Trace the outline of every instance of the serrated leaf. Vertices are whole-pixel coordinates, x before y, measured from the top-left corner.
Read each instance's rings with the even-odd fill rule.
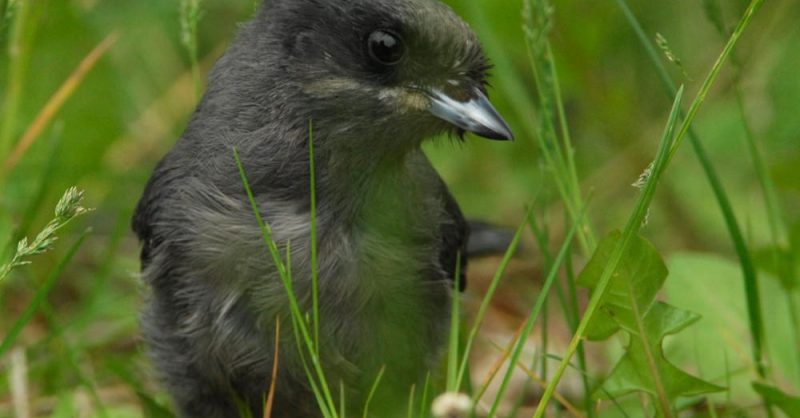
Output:
[[[603,340],[614,334],[622,325],[629,329],[635,329],[635,320],[631,305],[631,293],[634,297],[637,307],[644,316],[652,305],[668,274],[667,267],[655,248],[644,238],[636,236],[629,245],[612,277],[598,310],[587,329],[587,337],[591,340]],[[621,239],[621,232],[615,231],[605,238],[599,245],[593,256],[578,278],[578,284],[594,290]]]
[[[670,403],[674,403],[677,398],[693,396],[724,390],[723,388],[702,380],[683,371],[671,363],[665,356],[663,350],[663,341],[665,337],[679,332],[700,319],[699,315],[658,302],[650,310],[644,318],[645,339],[639,337],[638,333],[632,334],[625,354],[602,385],[602,390],[597,390],[593,397],[606,399],[619,397],[637,391],[657,396],[656,383],[644,343],[649,344],[649,352],[653,354],[653,359],[659,380]]]
[[[754,390],[761,395],[768,401],[782,410],[788,417],[800,417],[800,398],[791,396],[774,387],[755,382],[753,384]]]

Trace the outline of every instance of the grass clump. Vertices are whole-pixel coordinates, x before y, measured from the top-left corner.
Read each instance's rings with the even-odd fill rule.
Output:
[[[75,218],[88,212],[89,210],[81,206],[83,199],[83,192],[74,187],[66,191],[56,206],[55,210],[54,217],[36,236],[31,242],[26,237],[18,242],[16,249],[10,260],[0,266],[0,282],[2,282],[14,269],[31,263],[28,258],[50,251],[54,246],[57,239],[56,232],[67,225]]]
[[[433,401],[451,397],[457,413],[483,417],[564,416],[598,418],[626,416],[794,417],[797,413],[800,378],[799,298],[800,246],[796,179],[800,175],[795,112],[800,99],[795,76],[800,10],[792,0],[738,2],[709,0],[696,4],[605,2],[552,4],[543,0],[489,3],[449,1],[474,27],[495,65],[491,98],[515,128],[519,140],[512,146],[471,141],[464,153],[427,149],[467,214],[517,227],[513,245],[486,276],[470,279],[487,285],[479,294],[472,285],[454,302],[444,366],[404,394],[403,417],[430,417]],[[185,0],[167,7],[157,0],[121,3],[113,9],[98,1],[44,2],[0,0],[0,238],[8,249],[0,255],[0,362],[27,363],[28,401],[41,416],[171,416],[164,395],[144,370],[136,339],[137,247],[127,228],[135,200],[153,165],[180,133],[202,91],[203,70],[227,46],[234,23],[254,13],[255,1]],[[292,287],[292,253],[275,243],[250,194],[253,212],[291,303],[291,315],[281,328],[291,330],[323,416],[341,418],[369,414],[381,397],[371,397],[371,406],[347,405],[345,390],[325,374],[321,359],[319,296],[315,289],[306,308]],[[81,190],[64,188],[77,183],[98,205],[91,235],[70,232],[66,226],[84,213]],[[310,126],[312,265],[318,264],[313,130]],[[707,77],[694,79],[711,46],[724,41]],[[10,384],[0,380],[0,417],[14,408]],[[154,29],[146,34],[126,29],[128,15],[150,21]],[[376,394],[394,378],[386,369],[365,390]],[[499,305],[510,325],[506,334],[493,311]],[[477,377],[481,356],[489,356],[490,370]],[[696,160],[687,161],[681,150],[687,140]],[[628,184],[648,165],[633,194]],[[276,371],[287,352],[275,357]],[[742,16],[736,26],[725,17]],[[54,214],[48,202],[60,201]],[[741,137],[742,151],[731,144]]]

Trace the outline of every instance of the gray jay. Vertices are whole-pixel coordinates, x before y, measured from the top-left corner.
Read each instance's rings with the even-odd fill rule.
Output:
[[[265,245],[238,171],[233,149],[238,151],[258,208],[282,251],[291,246],[293,288],[304,310],[311,310],[311,249],[309,143],[313,136],[316,173],[320,361],[335,395],[343,395],[349,415],[360,416],[366,396],[382,367],[386,373],[370,407],[370,417],[404,416],[412,384],[421,389],[422,378],[435,366],[448,330],[450,303],[459,258],[463,276],[468,227],[456,202],[419,147],[425,140],[445,133],[459,139],[467,131],[490,139],[512,139],[511,130],[487,99],[485,80],[489,66],[476,36],[451,9],[435,0],[267,0],[255,18],[243,26],[234,42],[212,71],[207,90],[179,141],[158,165],[148,183],[134,215],[133,228],[142,242],[142,276],[149,289],[141,319],[143,335],[155,368],[181,418],[238,418],[242,404],[255,417],[262,417],[265,394],[273,383],[276,391],[273,418],[303,418],[320,416],[292,329],[287,294]],[[277,318],[284,325],[279,336],[279,372],[272,383]]]

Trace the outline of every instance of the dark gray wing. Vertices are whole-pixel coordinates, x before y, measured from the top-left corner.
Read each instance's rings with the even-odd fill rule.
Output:
[[[458,269],[458,283],[459,289],[463,291],[466,287],[466,270],[468,258],[467,247],[470,232],[468,223],[464,217],[457,203],[447,188],[443,184],[443,195],[447,220],[440,225],[440,234],[442,242],[440,257],[440,263],[446,274],[451,280],[455,278]],[[460,268],[456,268],[460,258]]]
[[[161,239],[153,227],[164,215],[161,207],[170,195],[175,192],[174,188],[176,181],[185,176],[182,170],[178,170],[174,164],[170,164],[168,160],[169,155],[158,164],[148,182],[134,212],[131,226],[142,244],[141,255],[142,270],[148,265],[152,255],[152,250],[160,245]]]

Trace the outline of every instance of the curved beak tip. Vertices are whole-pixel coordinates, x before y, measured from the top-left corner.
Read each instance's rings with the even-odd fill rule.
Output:
[[[468,100],[464,101],[457,100],[440,91],[434,90],[428,94],[431,101],[430,112],[437,117],[467,131],[488,139],[514,141],[514,136],[510,127],[481,90],[474,88]]]
[[[490,139],[504,141],[512,141],[516,140],[512,131],[508,125],[504,123],[503,129],[493,130],[488,130],[481,132],[475,132],[475,134]]]

